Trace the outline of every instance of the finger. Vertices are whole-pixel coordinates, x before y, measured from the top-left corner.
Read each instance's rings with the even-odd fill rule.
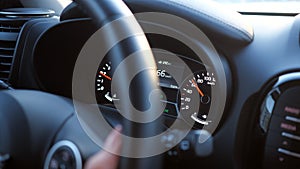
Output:
[[[109,135],[106,140],[104,146],[103,151],[99,152],[90,158],[86,163],[85,169],[116,169],[118,165],[119,160],[119,156],[115,155],[120,153],[121,149],[122,142],[121,137],[121,132],[122,128],[121,126],[117,126]]]

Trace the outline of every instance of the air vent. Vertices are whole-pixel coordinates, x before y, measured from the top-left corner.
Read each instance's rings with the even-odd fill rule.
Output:
[[[8,9],[5,9],[1,11],[0,12],[0,80],[7,81],[8,81],[14,58],[14,54],[19,34],[24,24],[28,21],[35,18],[42,18],[51,17],[54,15],[54,11],[49,10],[45,9],[33,8],[12,8]]]
[[[19,33],[22,27],[27,20],[15,20],[15,19],[13,20],[9,19],[11,20],[0,21],[0,32],[12,32]]]
[[[12,65],[14,53],[16,45],[16,42],[20,31],[26,20],[22,19],[23,20],[14,19],[0,18],[0,80],[2,80],[7,81],[9,77],[10,73],[10,70]]]

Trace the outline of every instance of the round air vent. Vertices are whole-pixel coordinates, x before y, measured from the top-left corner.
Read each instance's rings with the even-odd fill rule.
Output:
[[[13,18],[26,18],[43,17],[50,17],[54,16],[55,12],[53,10],[38,8],[7,8],[9,9],[4,9],[0,11],[0,16],[4,17]]]
[[[80,153],[76,145],[69,141],[65,140],[57,143],[51,148],[46,158],[46,160],[44,164],[44,169],[62,169],[60,168],[69,169],[82,169],[82,161]]]

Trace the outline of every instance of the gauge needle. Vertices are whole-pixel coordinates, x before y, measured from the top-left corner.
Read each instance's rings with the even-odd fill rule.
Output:
[[[111,81],[112,79],[112,78],[101,72],[99,72],[100,75]]]
[[[204,94],[198,86],[196,82],[195,82],[193,78],[192,82],[195,86],[197,90],[201,97],[204,97]]]

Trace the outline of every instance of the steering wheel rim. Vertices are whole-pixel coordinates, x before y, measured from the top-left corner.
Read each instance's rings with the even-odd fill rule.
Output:
[[[94,21],[95,25],[99,27],[124,17],[133,16],[132,13],[124,2],[120,0],[111,1],[107,0],[102,1],[94,0],[75,0]],[[153,75],[153,71],[147,71],[149,72],[144,72],[142,78],[137,78],[136,83],[144,88],[131,91],[133,90],[128,91],[136,98],[128,100],[119,96],[120,100],[125,103],[121,105],[129,108],[127,112],[129,117],[134,110],[130,110],[132,106],[130,105],[136,105],[142,109],[148,108],[149,102],[147,98],[149,98],[153,91],[157,89],[158,79]],[[136,37],[134,36],[126,39],[128,46],[122,46],[116,49],[113,53],[117,55],[112,59],[117,60],[123,60],[127,57],[125,53],[133,53],[137,51],[152,51],[145,36],[140,34]],[[135,123],[128,120],[123,121],[123,128],[126,132],[126,135],[138,137],[143,137],[146,135],[155,135],[160,124],[159,120],[155,120],[151,125],[141,125],[137,128],[135,127]],[[161,167],[161,157],[159,156],[144,159],[134,158],[122,158],[119,166],[122,169],[130,168],[134,169],[141,168],[153,168],[153,164],[157,164],[155,168]],[[125,77],[129,77],[128,72],[132,71],[132,65],[139,65],[139,67],[156,67],[156,66],[152,52],[140,52],[139,55],[141,55],[138,59],[130,61],[131,65],[126,65],[123,72]],[[136,30],[131,28],[133,27],[128,24],[133,24],[139,25],[135,19],[128,22],[122,22],[126,28],[127,33],[131,35],[135,34]],[[126,142],[122,145],[128,150],[132,149],[137,154],[142,154],[141,151],[146,151],[143,149],[137,148],[130,142]],[[118,34],[118,29],[112,29],[110,34]],[[110,37],[108,37],[107,41],[111,41]],[[122,88],[119,90],[127,90]],[[125,49],[128,52],[124,52]]]

